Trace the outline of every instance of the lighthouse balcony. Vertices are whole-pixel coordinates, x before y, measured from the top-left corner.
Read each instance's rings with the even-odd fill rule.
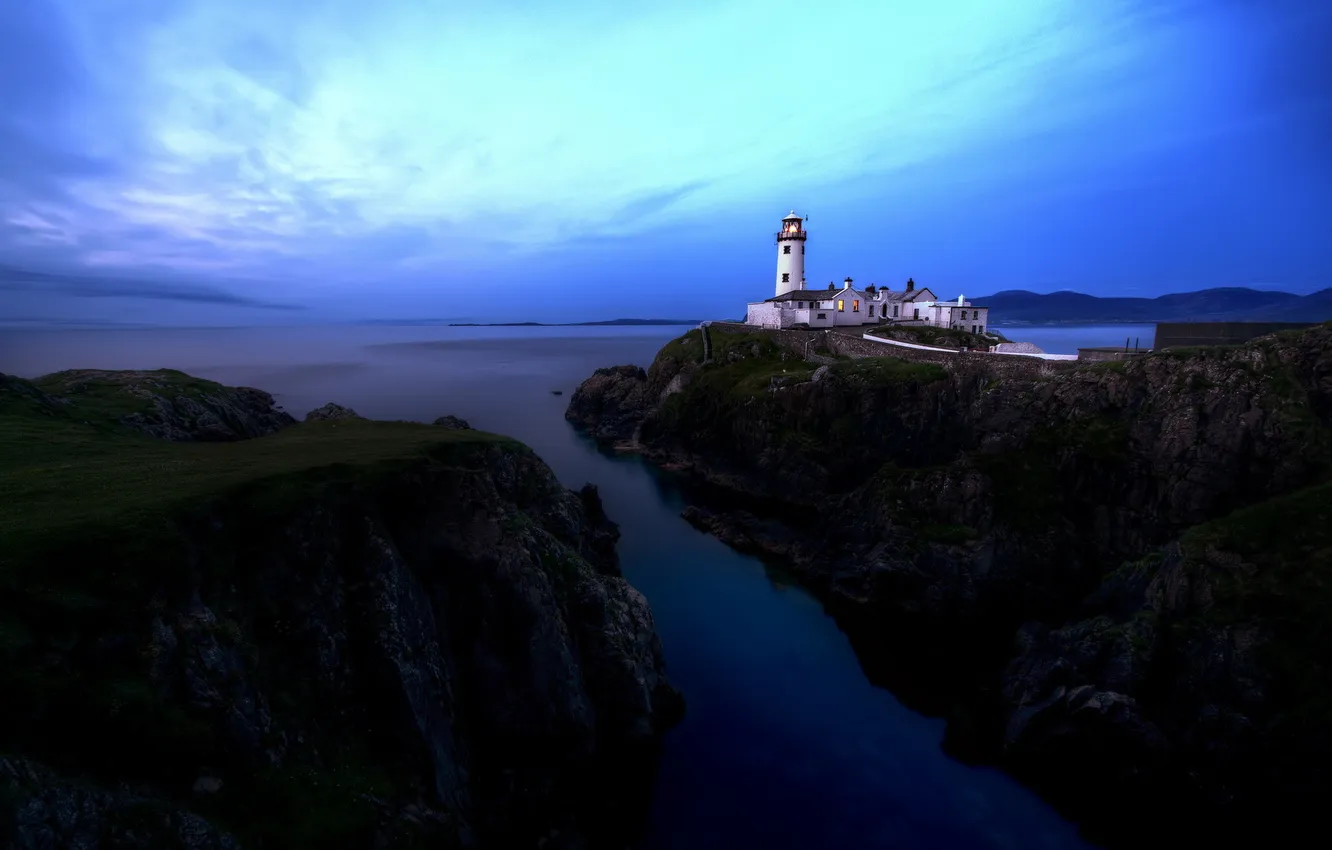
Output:
[[[775,234],[778,241],[787,240],[805,240],[807,237],[807,233],[801,229],[797,231],[780,231]]]

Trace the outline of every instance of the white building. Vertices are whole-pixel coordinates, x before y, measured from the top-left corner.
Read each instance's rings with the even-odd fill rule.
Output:
[[[855,288],[849,276],[839,287],[830,282],[826,288],[808,289],[803,271],[808,233],[804,226],[806,220],[793,211],[782,220],[781,229],[776,233],[777,267],[774,297],[747,304],[746,324],[769,328],[857,326],[893,321],[965,329],[979,334],[988,326],[988,308],[975,306],[959,297],[957,302],[940,302],[928,288],[918,289],[911,278],[902,291],[871,285],[862,290]]]
[[[926,302],[919,305],[921,317],[930,325],[935,327],[956,329],[976,334],[985,332],[989,322],[988,315],[988,307],[976,305],[959,295],[955,302]]]

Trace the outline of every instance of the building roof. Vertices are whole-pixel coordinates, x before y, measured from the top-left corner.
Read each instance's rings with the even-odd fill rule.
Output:
[[[799,289],[790,291],[764,300],[768,302],[805,301],[825,301],[835,299],[839,297],[846,298],[859,298],[863,300],[870,301],[874,300],[862,292],[853,288],[823,289]]]
[[[782,219],[783,221],[794,220],[801,220],[803,216],[797,215],[793,209],[787,216]]]
[[[914,301],[929,289],[918,289],[910,291],[882,288],[877,291],[882,296],[882,300],[892,302],[897,301],[899,302],[904,301],[909,302]]]

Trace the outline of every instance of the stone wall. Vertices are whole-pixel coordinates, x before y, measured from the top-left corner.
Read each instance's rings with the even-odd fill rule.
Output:
[[[1258,337],[1282,331],[1311,327],[1317,323],[1246,322],[1173,322],[1156,324],[1154,348],[1159,349],[1176,346],[1237,345]]]
[[[712,322],[709,327],[716,333],[755,333],[764,335],[783,347],[819,362],[824,359],[810,356],[815,349],[825,347],[835,354],[855,358],[894,356],[915,362],[935,363],[953,371],[990,375],[994,377],[1034,377],[1053,374],[1057,371],[1076,367],[1076,361],[1050,361],[1018,356],[1003,357],[977,352],[943,353],[885,345],[862,339],[863,328],[819,330],[769,330],[734,323]]]

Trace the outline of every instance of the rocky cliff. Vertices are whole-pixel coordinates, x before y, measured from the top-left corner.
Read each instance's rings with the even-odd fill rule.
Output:
[[[154,440],[118,422],[139,397],[52,396],[49,383],[3,379],[0,397],[0,671],[0,844],[20,848],[621,847],[641,824],[660,734],[680,715],[680,697],[664,678],[660,647],[646,601],[618,573],[615,530],[592,487],[567,491],[533,452],[507,439],[460,427],[367,421],[351,415],[287,426],[263,438],[217,443]],[[253,394],[209,395],[251,400],[233,424],[289,421]]]
[[[229,387],[172,370],[162,369],[147,371],[72,370],[46,375],[27,384],[87,424],[138,431],[151,436],[172,441],[230,441],[262,436],[294,423],[295,419],[275,404],[271,395],[258,389]],[[19,394],[17,379],[6,377],[13,394]]]
[[[1323,326],[1231,348],[1168,351],[1130,362],[1055,368],[1017,358],[953,355],[919,363],[890,358],[842,359],[826,367],[811,365],[789,335],[713,333],[714,363],[702,366],[697,330],[666,346],[649,369],[601,369],[572,396],[567,416],[602,440],[622,442],[709,483],[685,515],[739,548],[786,557],[853,635],[871,673],[950,718],[948,742],[956,754],[1003,763],[1113,842],[1135,841],[1169,828],[1197,838],[1201,826],[1231,838],[1250,826],[1265,837],[1317,809],[1311,802],[1327,792],[1328,722],[1332,717],[1325,627],[1332,548],[1328,483],[1332,458],[1332,326]]]

